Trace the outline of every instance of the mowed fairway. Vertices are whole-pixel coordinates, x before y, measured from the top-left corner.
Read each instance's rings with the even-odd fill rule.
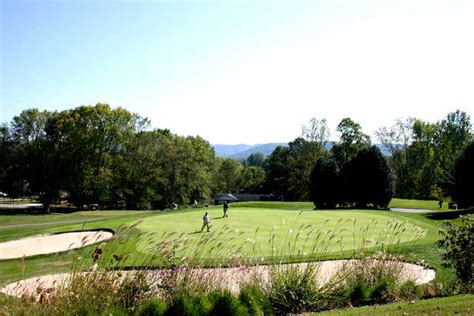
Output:
[[[248,255],[257,257],[303,256],[333,254],[355,250],[363,247],[372,248],[410,242],[426,235],[427,228],[415,225],[406,219],[400,219],[392,213],[384,211],[351,210],[333,211],[307,211],[301,212],[294,210],[240,207],[230,207],[228,218],[222,218],[222,210],[218,208],[208,208],[212,226],[210,233],[200,231],[202,224],[203,209],[180,213],[170,213],[146,218],[136,227],[149,237],[140,239],[137,246],[139,251],[147,253],[155,252],[154,247],[164,240],[173,240],[173,251],[176,256],[208,258],[217,260],[228,259],[236,254],[242,256]]]

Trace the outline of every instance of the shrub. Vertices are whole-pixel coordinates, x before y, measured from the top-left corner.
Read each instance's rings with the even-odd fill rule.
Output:
[[[410,280],[401,284],[399,288],[399,298],[403,300],[412,301],[421,298],[423,295],[422,288],[415,283],[414,281]]]
[[[226,290],[222,291],[216,291],[211,293],[210,296],[211,302],[214,304],[209,314],[214,316],[226,315],[238,316],[240,315],[245,316],[243,315],[248,315],[248,311],[246,307],[239,301],[237,297],[233,295],[230,291]]]
[[[160,316],[164,315],[166,308],[166,304],[162,301],[157,299],[153,299],[146,302],[142,306],[138,311],[138,315],[141,316]]]
[[[187,315],[193,315],[197,316],[204,315],[208,315],[210,312],[212,308],[212,304],[207,296],[199,295],[191,298],[190,303],[187,310]]]
[[[450,222],[445,222],[446,231],[440,231],[441,239],[437,241],[438,247],[443,248],[447,251],[442,254],[443,265],[446,267],[454,267],[456,276],[460,284],[460,292],[470,292],[474,290],[473,286],[474,280],[473,270],[474,256],[474,226],[471,218],[465,217],[462,221],[461,225],[457,226]]]
[[[261,314],[267,315],[272,313],[272,308],[271,303],[268,298],[263,291],[258,285],[248,285],[241,287],[239,299],[243,305],[247,307],[249,315],[263,315]]]
[[[340,293],[352,306],[360,306],[370,304],[381,304],[396,300],[398,292],[397,282],[399,279],[402,265],[390,258],[383,260],[365,259],[352,263],[347,264],[335,278],[334,284],[336,285],[332,293]]]
[[[164,315],[186,315],[193,316],[208,315],[212,307],[212,304],[206,296],[195,296],[184,294],[182,294],[171,299],[165,312]]]
[[[106,309],[101,312],[100,315],[105,316],[111,316],[109,315],[118,316],[127,316],[131,314],[125,309],[118,307],[112,307],[107,309]],[[92,315],[94,315],[94,313],[89,314]],[[156,315],[158,314],[154,314],[152,315]]]
[[[351,285],[348,290],[348,295],[351,305],[356,306],[360,306],[365,305],[368,303],[370,295],[370,290],[365,283],[361,280],[357,280],[356,283]]]
[[[395,301],[397,297],[397,285],[394,279],[389,277],[385,277],[380,279],[374,284],[370,290],[370,304],[384,304]]]
[[[177,296],[170,300],[170,301],[164,314],[165,316],[180,315],[187,315],[186,310],[188,309],[189,299],[188,297],[184,295],[179,295],[181,296]]]

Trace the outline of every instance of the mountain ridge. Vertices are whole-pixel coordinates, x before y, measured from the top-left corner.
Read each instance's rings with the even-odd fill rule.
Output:
[[[233,145],[223,144],[216,144],[212,145],[215,151],[216,156],[224,158],[241,159],[247,159],[247,157],[254,153],[260,152],[266,157],[270,155],[274,151],[276,147],[281,146],[288,146],[288,143],[264,143],[260,144],[256,144],[252,145],[248,144],[237,144]],[[379,148],[384,156],[390,156],[390,152],[384,149],[381,144],[372,144]],[[326,149],[330,150],[332,146],[332,142],[328,142],[326,145]]]
[[[261,152],[265,156],[270,155],[276,147],[281,146],[287,146],[287,143],[264,143],[262,144],[253,144],[255,145],[243,144],[230,145],[224,144],[216,144],[212,145],[215,151],[216,156],[226,158],[241,159],[245,159],[253,153]]]

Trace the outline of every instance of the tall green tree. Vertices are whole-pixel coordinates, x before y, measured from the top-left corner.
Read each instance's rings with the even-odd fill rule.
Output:
[[[393,175],[395,183],[395,190],[397,197],[404,198],[413,198],[413,188],[414,184],[413,173],[410,172],[409,163],[409,149],[413,141],[413,126],[415,119],[411,118],[407,119],[397,119],[392,126],[380,128],[376,133],[378,139],[386,151],[390,152],[390,156],[387,159]]]
[[[315,164],[311,174],[310,183],[310,197],[312,201],[317,209],[331,208],[335,208],[340,201],[341,183],[336,161],[331,157],[321,157]]]
[[[458,158],[455,163],[454,172],[454,184],[451,191],[453,199],[457,202],[460,208],[466,208],[474,205],[474,141],[469,145],[468,145]]]
[[[265,163],[265,157],[262,152],[258,152],[250,154],[244,162],[244,165],[250,167],[250,166],[254,166],[258,167],[263,168]]]
[[[344,118],[338,125],[336,129],[340,134],[340,142],[333,145],[331,151],[334,157],[340,166],[344,165],[353,158],[354,158],[361,149],[369,147],[371,143],[370,137],[361,131],[363,130],[360,125],[349,118]]]
[[[233,159],[229,158],[218,158],[218,167],[214,177],[215,189],[215,193],[237,193],[241,191],[241,186],[242,182],[241,177],[241,173],[244,167],[237,161]]]
[[[439,127],[439,123],[431,123],[416,119],[414,122],[413,127],[413,142],[409,149],[408,162],[413,183],[412,191],[409,196],[410,198],[425,199],[431,199],[437,190],[437,177],[439,173],[439,163],[436,156],[436,150],[435,146],[436,142],[436,134]]]
[[[289,151],[289,158],[288,160],[290,171],[287,175],[288,194],[287,199],[294,200],[306,201],[310,199],[309,190],[310,176],[314,165],[318,158],[322,155],[323,151],[319,143],[305,140],[302,138],[298,138],[291,142],[290,142],[288,147]]]
[[[165,205],[164,188],[167,184],[162,165],[159,142],[159,131],[143,131],[136,134],[124,144],[121,154],[115,159],[113,167],[113,180],[111,188],[112,200],[108,207],[122,209],[146,209],[163,208]]]
[[[325,151],[320,148],[320,143],[306,140],[302,138],[297,138],[288,144],[288,147],[278,146],[268,158],[266,164],[266,168],[268,183],[268,187],[273,194],[283,197],[286,200],[309,200],[309,190],[310,176],[314,165],[318,158],[324,155]]]
[[[343,179],[343,201],[348,202],[353,206],[360,208],[374,207],[375,208],[387,208],[393,194],[392,180],[389,168],[386,161],[380,151],[376,146],[361,149],[354,158],[345,165],[341,171],[341,175]]]
[[[442,197],[448,196],[455,182],[453,177],[455,160],[462,152],[468,144],[472,141],[473,137],[471,133],[472,126],[470,121],[470,117],[464,112],[458,110],[448,114],[446,118],[439,123],[439,127],[436,132],[436,142],[435,146],[436,150],[436,155],[439,166],[437,180],[438,195]]]
[[[135,131],[136,117],[126,110],[121,108],[112,109],[108,104],[98,104],[94,106],[81,106],[68,111],[64,111],[55,116],[48,127],[52,140],[60,148],[61,160],[68,167],[64,171],[64,189],[69,192],[73,203],[80,209],[86,204],[95,203],[102,203],[109,204],[111,199],[112,173],[113,160],[121,153],[127,138],[132,137]]]
[[[277,146],[269,157],[267,157],[265,170],[267,177],[267,182],[266,186],[270,192],[281,198],[285,199],[289,199],[291,195],[288,184],[288,176],[291,171],[291,168],[289,163],[290,155],[289,148],[285,146]]]
[[[10,155],[7,179],[11,183],[8,191],[12,196],[25,195],[38,195],[40,202],[44,205],[44,210],[48,212],[53,199],[58,196],[62,181],[62,174],[60,168],[60,162],[57,158],[58,154],[57,146],[47,133],[46,128],[49,120],[57,114],[46,111],[40,111],[37,109],[28,109],[14,117],[10,125],[10,130],[8,134],[10,135]]]
[[[266,175],[264,170],[260,167],[254,166],[246,166],[241,170],[240,179],[241,183],[240,188],[240,193],[264,193],[263,191],[266,179]]]

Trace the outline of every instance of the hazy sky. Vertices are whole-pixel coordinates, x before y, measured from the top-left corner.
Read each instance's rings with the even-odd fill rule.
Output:
[[[431,121],[438,121],[457,108],[466,111],[474,121],[474,1],[263,1],[74,1],[20,1],[0,0],[0,35],[0,122],[5,122],[29,107],[52,110],[63,110],[85,104],[108,103],[114,107],[121,106],[150,119],[154,127],[165,128],[182,135],[201,135],[212,143],[254,143],[291,141],[301,133],[301,125],[312,117],[326,118],[333,131],[331,138],[336,138],[335,127],[343,117],[350,117],[361,124],[365,132],[371,134],[380,127],[390,125],[396,118],[412,116]]]

